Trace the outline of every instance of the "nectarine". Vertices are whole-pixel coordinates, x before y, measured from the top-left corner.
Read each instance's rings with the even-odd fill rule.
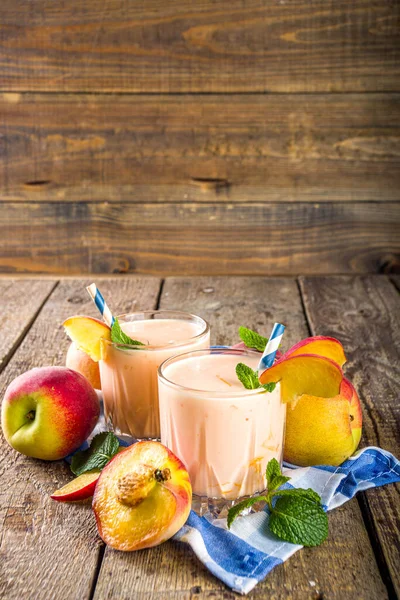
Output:
[[[63,458],[78,448],[88,437],[96,425],[101,410],[96,392],[85,377],[75,371],[65,367],[51,366],[33,369],[17,377],[7,388],[2,405],[1,421],[4,434],[7,441],[15,450],[28,456],[46,460],[57,460]]]

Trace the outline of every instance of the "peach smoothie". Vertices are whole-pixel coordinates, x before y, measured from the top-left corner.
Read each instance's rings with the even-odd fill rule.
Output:
[[[208,349],[176,356],[165,362],[159,369],[159,392],[161,427],[161,441],[183,461],[190,475],[194,494],[202,497],[233,500],[263,491],[266,485],[265,472],[268,461],[273,458],[282,461],[286,407],[281,401],[279,383],[271,394],[263,388],[247,390],[238,379],[235,370],[237,364],[241,362],[257,370],[260,354],[252,351],[228,349]]]
[[[171,311],[148,311],[117,317],[122,330],[133,339],[142,342],[144,346],[126,346],[102,339],[102,358],[100,362],[100,372],[106,420],[117,434],[125,434],[138,439],[159,439],[160,433],[157,376],[157,369],[162,362],[178,353],[208,347],[210,336],[208,324],[201,318],[190,314]]]

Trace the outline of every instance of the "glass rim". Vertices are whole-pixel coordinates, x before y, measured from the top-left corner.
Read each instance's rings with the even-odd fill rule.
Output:
[[[168,379],[164,372],[165,368],[168,368],[169,364],[190,357],[187,355],[214,354],[228,354],[236,356],[254,356],[261,357],[261,353],[254,350],[237,348],[223,347],[209,347],[209,348],[193,350],[172,356],[165,360],[158,368],[158,379],[173,389],[204,395],[208,397],[241,398],[241,397],[254,396],[266,393],[268,391],[262,388],[250,389],[243,388],[243,390],[237,391],[217,391],[207,390],[184,386]],[[279,386],[279,382],[275,385]]]
[[[119,322],[129,322],[125,318],[137,315],[143,315],[166,314],[172,320],[172,315],[176,315],[179,321],[179,316],[185,316],[187,321],[196,321],[201,323],[203,327],[199,333],[186,339],[186,340],[164,345],[153,345],[149,344],[137,345],[123,344],[102,338],[103,342],[111,346],[124,349],[128,351],[147,350],[155,351],[160,350],[165,350],[171,348],[178,348],[198,340],[209,333],[210,329],[209,323],[201,317],[197,315],[183,311],[167,309],[155,309],[149,310],[137,311],[129,313],[124,313],[116,316]],[[145,318],[141,321],[150,320]]]

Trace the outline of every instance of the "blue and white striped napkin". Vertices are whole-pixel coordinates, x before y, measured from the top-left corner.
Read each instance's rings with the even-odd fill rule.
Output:
[[[175,535],[174,539],[189,544],[201,562],[217,577],[236,592],[247,594],[277,565],[284,562],[303,547],[280,540],[271,533],[267,533],[268,510],[237,518],[228,532],[225,519],[215,519],[197,516],[192,510],[185,526]],[[358,492],[366,489],[400,481],[400,463],[391,453],[375,447],[367,447],[357,453],[338,467],[323,466],[317,467],[298,468],[288,464],[283,470],[283,474],[292,478],[284,487],[311,488],[321,496],[325,510],[329,511],[343,504]]]
[[[192,511],[186,524],[173,538],[190,546],[200,561],[217,577],[234,591],[243,594],[249,593],[275,566],[284,562],[303,547],[280,540],[268,530],[268,509],[237,518],[228,531],[225,519],[215,519],[207,515],[200,517]],[[284,464],[283,474],[292,478],[283,487],[311,488],[320,495],[325,510],[329,511],[341,505],[353,497],[357,492],[395,482],[400,482],[400,462],[391,453],[376,447],[368,447],[359,451],[339,467],[324,466],[300,468],[293,465]],[[98,423],[90,438],[106,428],[103,410]],[[120,440],[121,445],[130,445],[124,440]],[[80,449],[88,447],[87,441]],[[67,457],[66,461],[70,462],[71,457]]]

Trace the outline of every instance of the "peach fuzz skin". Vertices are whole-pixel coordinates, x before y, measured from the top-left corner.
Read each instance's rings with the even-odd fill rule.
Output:
[[[98,362],[93,361],[88,354],[78,348],[74,342],[71,342],[66,355],[66,367],[76,371],[85,377],[95,389],[101,389],[100,373]]]
[[[173,536],[185,523],[190,513],[192,492],[189,476],[183,464],[175,455],[159,442],[145,441],[136,443],[120,454],[114,457],[103,470],[96,486],[92,505],[95,515],[99,534],[106,544],[118,550],[131,551],[156,546]],[[165,480],[154,478],[157,473],[161,476],[167,474]]]
[[[362,417],[360,400],[353,386],[348,380],[344,379],[341,385],[339,394],[330,398],[325,398],[308,395],[303,395],[296,401],[288,404],[286,422],[286,429],[284,451],[284,460],[300,466],[309,466],[321,464],[339,465],[355,452],[360,441],[362,429]]]
[[[111,328],[105,323],[96,318],[92,317],[78,315],[70,317],[63,323],[66,333],[79,349],[88,354],[93,361],[98,362],[101,358],[101,339],[111,340]]]
[[[63,458],[78,448],[88,437],[96,425],[100,411],[99,400],[94,389],[82,375],[65,367],[43,367],[33,369],[17,377],[7,388],[2,405],[2,427],[7,442],[17,451],[28,456],[45,460],[57,460]]]

